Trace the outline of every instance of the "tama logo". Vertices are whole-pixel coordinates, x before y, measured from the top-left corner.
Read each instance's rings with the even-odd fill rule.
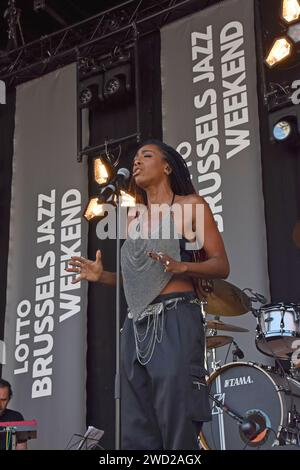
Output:
[[[246,385],[254,383],[250,375],[249,376],[239,377],[238,378],[226,379],[224,382],[224,388],[233,387],[237,386]]]

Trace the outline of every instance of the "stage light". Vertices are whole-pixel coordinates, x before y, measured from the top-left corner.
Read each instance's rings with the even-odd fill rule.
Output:
[[[92,220],[103,217],[105,212],[103,208],[103,203],[101,200],[101,194],[99,199],[98,197],[91,198],[84,212],[84,218],[89,222]],[[121,190],[120,195],[121,207],[135,207],[136,203],[135,199],[132,195],[125,191]],[[113,199],[112,203],[117,203],[116,194]]]
[[[133,89],[131,69],[130,57],[121,55],[116,62],[113,62],[110,69],[105,71],[103,79],[103,87],[102,98],[99,94],[99,98],[108,103],[119,103],[120,105],[131,96],[132,89]]]
[[[299,43],[300,41],[300,23],[295,23],[297,24],[291,25],[288,29],[288,30],[287,34],[291,40],[295,43]]]
[[[111,166],[111,164],[107,161],[106,157],[101,156],[94,158],[94,178],[97,183],[101,186],[107,184],[108,182],[112,177],[113,172]]]
[[[96,218],[102,217],[104,215],[103,206],[103,205],[100,200],[96,197],[90,200],[84,212],[84,216],[87,221],[90,221]]]
[[[282,17],[287,23],[291,23],[299,20],[300,16],[300,8],[299,1],[297,0],[283,0],[282,5]]]
[[[79,104],[80,108],[89,108],[97,104],[98,102],[98,86],[96,85],[90,85],[81,89],[79,93]]]
[[[269,113],[269,123],[270,137],[272,142],[279,143],[283,143],[291,147],[298,147],[300,144],[300,105],[295,105],[293,106],[289,106]]]
[[[91,108],[99,104],[99,100],[102,96],[103,78],[103,74],[98,73],[91,76],[80,81],[78,85],[78,104],[80,109],[87,108]]]
[[[292,132],[292,123],[287,120],[281,120],[274,125],[273,130],[273,136],[276,141],[281,142],[287,139],[291,136]]]
[[[79,99],[80,104],[82,108],[88,106],[92,100],[93,96],[93,92],[91,88],[87,87],[80,92]]]
[[[291,55],[292,50],[292,46],[290,42],[287,38],[278,38],[280,39],[276,39],[265,61],[269,67],[272,67],[276,65],[286,59]]]
[[[117,95],[118,94],[122,93],[122,91],[124,88],[124,86],[122,86],[122,82],[123,83],[121,78],[117,76],[114,76],[105,82],[104,87],[103,93],[105,97],[106,98],[110,98]]]

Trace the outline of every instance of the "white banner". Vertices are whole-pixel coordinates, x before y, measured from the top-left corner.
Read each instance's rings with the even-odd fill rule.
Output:
[[[71,284],[72,276],[64,270],[72,254],[86,254],[88,226],[81,216],[87,199],[88,179],[86,165],[77,163],[76,78],[76,66],[72,65],[20,86],[17,90],[16,103],[13,174],[7,290],[7,304],[5,322],[6,365],[3,369],[3,377],[12,383],[14,397],[10,406],[23,414],[25,419],[38,419],[38,438],[30,444],[29,448],[46,449],[64,449],[73,434],[85,432],[86,404],[86,286]]]
[[[262,186],[258,110],[256,85],[256,59],[253,2],[249,0],[228,0],[164,27],[161,35],[162,45],[161,60],[162,72],[163,128],[164,140],[177,148],[186,160],[190,170],[195,188],[209,203],[225,243],[231,266],[230,282],[241,288],[249,287],[269,297],[266,235]],[[248,360],[267,360],[255,348],[255,319],[249,314],[235,319],[235,323],[251,329],[249,334],[236,334],[235,339],[242,348]],[[227,353],[224,347],[216,351],[221,358]]]

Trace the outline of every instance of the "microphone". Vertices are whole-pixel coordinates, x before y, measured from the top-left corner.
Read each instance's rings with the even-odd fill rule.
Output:
[[[245,417],[239,427],[240,431],[243,435],[248,441],[254,440],[258,435],[267,429],[265,417],[257,410],[258,411],[250,413],[246,418]],[[262,439],[265,437],[264,435]]]
[[[239,359],[243,359],[244,358],[244,354],[242,350],[241,350],[238,345],[234,340],[233,343],[235,347],[234,351],[232,352],[233,356],[235,356],[239,358]]]
[[[107,185],[101,190],[100,194],[98,199],[102,202],[106,202],[115,194],[118,189],[124,185],[125,181],[127,181],[130,177],[130,173],[128,169],[126,168],[120,168],[117,173],[114,179]]]

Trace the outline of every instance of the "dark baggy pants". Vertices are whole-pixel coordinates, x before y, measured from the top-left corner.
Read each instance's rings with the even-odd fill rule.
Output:
[[[126,318],[122,332],[121,359],[121,389],[122,449],[132,449],[155,450],[160,449],[199,450],[198,439],[198,433],[203,421],[211,420],[211,415],[205,378],[206,372],[204,368],[204,332],[202,316],[199,305],[188,302],[195,297],[195,293],[184,293],[185,300],[179,302],[173,308],[165,309],[163,336],[161,343],[156,343],[153,355],[149,363],[143,366],[137,359],[132,320]],[[158,296],[153,303],[184,295],[179,292]]]

